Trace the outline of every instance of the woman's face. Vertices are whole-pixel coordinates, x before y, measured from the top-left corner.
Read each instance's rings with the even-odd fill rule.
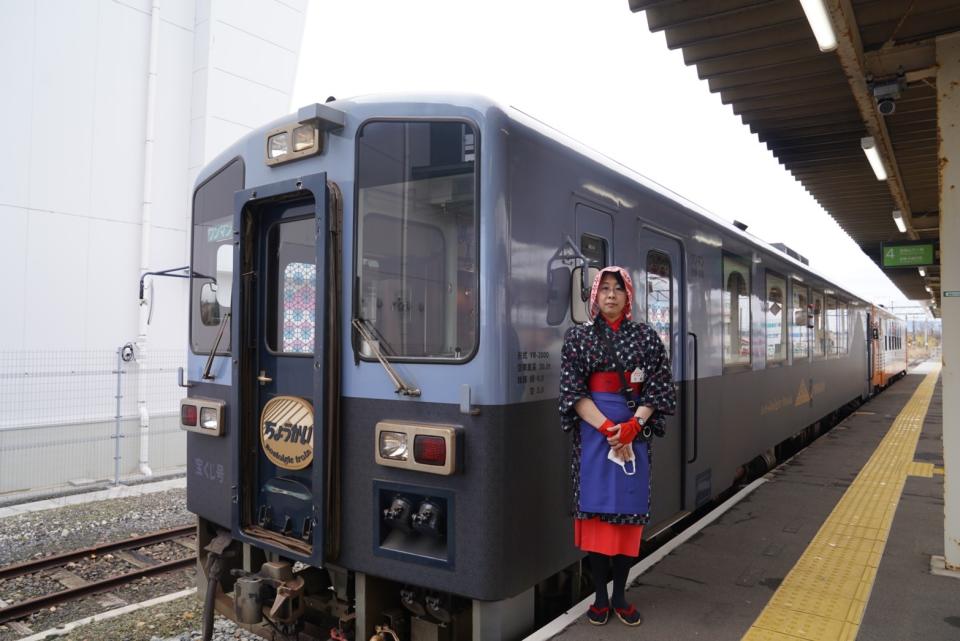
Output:
[[[625,289],[619,283],[616,277],[611,274],[605,274],[600,283],[598,290],[597,299],[601,313],[606,319],[613,321],[620,317],[624,310],[626,305],[627,297]]]

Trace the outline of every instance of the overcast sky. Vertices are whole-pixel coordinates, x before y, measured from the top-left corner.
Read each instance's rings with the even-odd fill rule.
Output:
[[[310,0],[292,106],[322,101],[331,95],[341,98],[380,92],[432,91],[477,93],[518,108],[724,218],[749,224],[749,232],[768,242],[783,242],[810,259],[812,267],[854,293],[885,306],[909,304],[902,294],[776,160],[758,139],[683,61],[680,51],[669,51],[662,33],[650,34],[644,14],[631,13],[626,0],[486,0],[479,3],[462,0]]]

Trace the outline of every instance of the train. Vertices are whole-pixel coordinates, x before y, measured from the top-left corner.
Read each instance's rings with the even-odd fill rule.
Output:
[[[547,615],[580,599],[581,553],[572,545],[570,436],[560,430],[557,403],[561,344],[568,326],[591,321],[586,304],[593,275],[604,265],[623,265],[638,286],[633,317],[654,327],[670,355],[679,406],[656,443],[652,515],[644,537],[655,537],[730,489],[755,462],[775,459],[778,447],[819,429],[841,410],[866,399],[907,370],[902,324],[893,315],[836,285],[786,246],[772,246],[515,108],[473,95],[363,96],[308,105],[241,138],[200,170],[193,192],[188,365],[182,376],[181,428],[187,431],[187,507],[198,516],[199,589],[205,600],[205,629],[216,610],[270,639],[518,639]]]

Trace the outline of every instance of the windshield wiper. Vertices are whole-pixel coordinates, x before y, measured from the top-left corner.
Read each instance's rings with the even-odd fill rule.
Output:
[[[380,341],[368,327],[373,327],[374,332],[376,329],[368,320],[357,317],[352,320],[352,325],[360,335],[361,339],[367,344],[385,370],[395,386],[395,392],[406,396],[419,397],[421,394],[421,390],[408,385],[393,368],[384,356],[379,347]],[[389,345],[385,341],[384,345]]]
[[[214,344],[209,354],[202,376],[202,380],[211,380],[215,378],[210,372],[216,353],[227,325],[231,316],[231,312],[224,312],[223,318],[221,321],[218,333]]]

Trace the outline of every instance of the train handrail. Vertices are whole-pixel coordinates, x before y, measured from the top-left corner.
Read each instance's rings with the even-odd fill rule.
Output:
[[[698,457],[698,387],[699,378],[698,373],[698,338],[696,334],[688,331],[688,335],[693,338],[693,413],[693,457],[686,461],[688,465],[696,461]]]

